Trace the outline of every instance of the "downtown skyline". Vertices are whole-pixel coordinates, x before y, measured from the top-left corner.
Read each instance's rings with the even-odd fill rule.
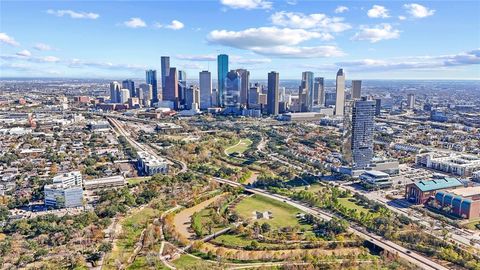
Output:
[[[217,55],[223,53],[229,55],[229,69],[248,69],[252,80],[267,78],[267,73],[274,70],[280,73],[281,79],[300,79],[303,71],[311,71],[330,80],[339,68],[345,69],[349,79],[474,79],[480,77],[479,20],[477,16],[480,6],[476,1],[456,2],[454,6],[444,1],[410,2],[369,2],[340,2],[243,0],[237,1],[223,0],[219,1],[141,2],[85,2],[81,4],[63,1],[18,2],[2,1],[0,32],[0,77],[140,78],[144,78],[145,70],[154,69],[160,72],[160,56],[171,55],[171,65],[187,72],[187,78],[198,78],[199,71],[210,70],[213,78],[217,78],[216,65]],[[36,18],[31,20],[18,20],[26,17]]]

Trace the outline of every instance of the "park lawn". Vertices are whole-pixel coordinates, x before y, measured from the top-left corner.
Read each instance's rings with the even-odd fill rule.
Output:
[[[155,261],[154,265],[149,265],[149,264],[146,257],[144,256],[137,256],[132,264],[131,264],[125,269],[130,270],[150,269],[161,270],[168,270],[169,268],[158,261]]]
[[[126,179],[128,184],[133,185],[143,182],[147,181],[151,179],[151,177],[137,177],[135,178],[130,178]]]
[[[255,220],[261,223],[266,222],[270,224],[273,228],[279,228],[289,226],[293,227],[297,225],[308,230],[311,229],[311,225],[300,224],[300,223],[296,216],[299,213],[303,213],[303,212],[294,207],[282,202],[263,196],[257,194],[246,198],[241,201],[236,205],[235,209],[239,215],[245,219],[253,219],[253,211],[258,211],[262,212],[269,211],[273,214],[271,219],[263,219]]]
[[[235,153],[241,154],[247,150],[252,144],[253,143],[250,139],[246,138],[247,139],[241,139],[240,142],[226,149],[225,151],[227,154],[228,155]]]
[[[182,255],[177,259],[176,259],[172,262],[174,266],[178,269],[185,269],[194,267],[198,267],[199,264],[202,264],[200,265],[205,266],[211,264],[210,262],[207,262],[200,259],[192,256],[190,255],[184,255],[186,254]],[[194,268],[197,269],[201,269],[199,268]]]
[[[352,197],[347,197],[343,198],[338,198],[338,202],[342,205],[348,209],[356,209],[358,213],[364,212],[363,213],[365,214],[372,213],[369,209],[357,204],[353,201],[355,199]],[[375,213],[374,214],[375,216]]]
[[[231,247],[244,248],[250,245],[253,239],[248,239],[246,236],[237,234],[224,234],[217,237],[211,241],[212,243],[223,244]],[[286,245],[269,243],[259,242],[257,241],[259,247],[269,249],[280,247],[284,247]]]
[[[306,186],[298,186],[294,188],[295,191],[299,191],[306,190],[314,193],[323,189],[324,187],[324,186],[317,183],[313,184],[312,183],[309,187],[305,185]]]
[[[111,253],[107,255],[105,269],[115,269],[115,263],[117,259],[121,261],[125,261],[131,254],[133,252],[135,243],[140,239],[141,233],[146,227],[147,223],[155,217],[160,215],[160,211],[157,210],[150,207],[146,207],[140,210],[137,209],[124,218],[121,223],[122,227],[122,232],[119,237],[114,248],[112,249]]]
[[[211,215],[211,211],[215,211],[212,209],[206,208],[201,210],[198,214],[194,215],[193,220],[193,226],[197,226],[197,228],[200,228],[202,232],[202,235],[208,235],[209,232],[208,232],[207,228],[203,228],[202,226],[207,220],[211,220],[212,219]],[[217,232],[227,227],[220,224],[217,224],[213,223],[212,229],[212,233],[213,233]]]

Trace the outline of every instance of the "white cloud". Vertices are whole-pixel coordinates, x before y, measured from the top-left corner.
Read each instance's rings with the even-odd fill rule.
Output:
[[[61,60],[57,57],[53,56],[46,56],[41,58],[40,57],[41,61],[48,62],[57,62]]]
[[[408,19],[404,16],[398,16],[398,19],[401,20],[405,20]]]
[[[184,24],[181,22],[177,20],[174,20],[168,25],[164,27],[174,30],[179,30],[183,28],[184,28]]]
[[[50,45],[42,43],[37,43],[33,48],[37,50],[44,51],[50,51],[54,49],[50,46]]]
[[[315,29],[322,30],[328,32],[341,32],[351,28],[349,24],[343,22],[343,18],[337,17],[329,17],[326,15],[321,13],[313,14],[306,14],[293,12],[289,12],[281,11],[273,14],[270,19],[274,25],[293,28],[310,29]]]
[[[424,18],[430,16],[432,16],[435,12],[435,10],[431,9],[429,9],[426,7],[419,4],[413,3],[411,4],[405,4],[404,7],[411,16],[415,18]]]
[[[25,57],[29,57],[31,56],[31,52],[25,49],[25,50],[20,51],[16,53],[16,55]]]
[[[272,2],[267,1],[263,0],[221,0],[220,2],[224,5],[230,8],[237,9],[248,9],[246,10],[255,9],[268,9],[272,8]]]
[[[70,18],[79,19],[96,19],[100,17],[100,15],[96,13],[88,12],[78,12],[71,10],[54,10],[50,9],[46,11],[48,12],[46,13],[60,17],[62,17],[66,15],[72,17]]]
[[[345,6],[339,6],[333,11],[336,13],[343,13],[349,10],[349,8]]]
[[[67,66],[73,68],[83,68],[87,67],[91,68],[95,68],[111,70],[123,70],[142,71],[146,69],[146,66],[141,65],[127,64],[117,64],[109,62],[95,61],[90,61],[77,59],[73,59],[67,62]]]
[[[144,22],[141,18],[135,17],[133,17],[129,19],[131,20],[126,21],[123,23],[126,27],[133,28],[137,28],[146,27],[147,25],[145,21]]]
[[[216,61],[217,59],[218,58],[214,55],[209,54],[207,55],[176,55],[176,58],[180,60],[197,61]]]
[[[377,25],[373,27],[361,26],[360,28],[361,30],[355,34],[352,38],[352,40],[366,40],[375,43],[382,40],[395,39],[399,38],[400,34],[399,30],[393,28],[390,24],[385,23],[383,24]]]
[[[0,33],[0,43],[2,43],[14,46],[18,46],[20,45],[14,38],[9,36],[5,33]]]
[[[287,2],[286,0],[287,4],[292,5],[297,5],[298,3],[298,1],[296,0],[287,0]]]
[[[229,60],[231,63],[238,64],[257,64],[270,63],[272,59],[264,58],[253,57],[251,58],[247,58],[240,56],[233,55],[229,55]],[[176,55],[176,58],[180,60],[185,60],[195,62],[215,61],[217,60],[217,56],[213,54],[206,54],[202,55]]]
[[[389,16],[389,11],[383,6],[377,5],[373,5],[373,6],[367,13],[368,17],[373,18],[388,18]]]

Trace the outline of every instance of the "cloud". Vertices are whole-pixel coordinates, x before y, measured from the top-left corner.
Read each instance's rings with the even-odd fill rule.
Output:
[[[100,17],[100,15],[96,13],[88,12],[78,12],[71,10],[54,10],[51,9],[47,10],[47,13],[52,15],[59,16],[57,17],[69,16],[74,19],[96,19]]]
[[[181,22],[177,20],[174,20],[168,25],[164,27],[174,30],[179,30],[183,28],[184,28],[184,24]]]
[[[294,28],[307,29],[315,29],[324,31],[329,32],[341,32],[349,29],[352,27],[348,24],[343,22],[343,18],[337,17],[329,17],[326,15],[321,13],[311,14],[306,14],[294,12],[289,12],[281,11],[273,14],[270,18],[273,24],[278,26]]]
[[[127,27],[132,28],[137,28],[146,27],[147,25],[141,18],[135,17],[133,17],[129,20],[122,23]]]
[[[262,27],[258,28],[251,28],[240,31],[217,30],[211,31],[207,37],[207,40],[212,43],[243,49],[249,49],[259,47],[269,47],[283,45],[296,45],[302,42],[313,39],[321,39],[328,38],[325,34],[316,32],[310,32],[303,29],[295,29],[271,27]]]
[[[455,66],[464,66],[480,64],[480,49],[476,49],[469,51],[451,55],[429,56],[419,56],[396,58],[386,59],[382,60],[378,59],[365,59],[341,62],[334,63],[338,66],[345,67],[354,71],[367,71],[365,72],[380,71],[398,70],[407,69],[422,69],[443,68]]]
[[[247,65],[265,64],[271,62],[271,59],[265,58],[247,58],[236,56],[231,56],[230,58],[230,62],[234,64]]]
[[[430,16],[432,16],[435,12],[435,10],[429,9],[426,7],[419,4],[413,3],[411,4],[406,4],[403,6],[412,17],[417,18],[424,18]]]
[[[263,0],[220,0],[221,4],[233,9],[248,9],[246,10],[255,9],[271,9],[272,7],[272,2],[267,1]]]
[[[54,49],[50,46],[50,45],[42,43],[38,43],[36,44],[35,44],[33,48],[40,51],[50,51]]]
[[[141,65],[127,64],[115,64],[110,62],[92,61],[83,60],[77,59],[73,59],[67,62],[67,66],[73,68],[82,68],[86,67],[103,69],[112,70],[123,70],[142,71],[146,69],[146,66]]]
[[[57,57],[53,56],[46,56],[38,59],[40,59],[40,61],[47,62],[58,62],[61,60]]]
[[[352,38],[352,40],[366,40],[372,42],[370,43],[375,43],[382,40],[395,39],[399,38],[400,34],[399,30],[393,28],[390,24],[384,23],[370,28],[366,26],[360,26],[360,32],[357,32]]]
[[[18,46],[20,45],[14,38],[9,36],[5,33],[1,32],[3,33],[0,33],[0,43],[2,43],[14,46]]]
[[[289,5],[297,5],[298,3],[298,1],[296,0],[288,0],[285,2]]]
[[[398,16],[398,19],[401,20],[405,20],[408,19],[404,16]]]
[[[214,55],[176,55],[176,58],[180,60],[197,61],[216,61],[217,59],[218,58]]]
[[[256,57],[252,58],[246,58],[241,56],[229,55],[229,61],[234,64],[257,64],[270,63],[272,59],[264,58],[260,58]],[[217,56],[213,54],[205,54],[203,55],[176,55],[176,58],[180,60],[185,60],[195,62],[206,62],[215,61],[217,60]]]
[[[389,17],[388,10],[383,6],[377,5],[373,5],[373,6],[367,13],[368,17],[373,18],[387,18]]]
[[[349,10],[349,8],[345,6],[339,6],[333,11],[338,14],[339,13],[343,13]]]
[[[24,50],[17,52],[16,55],[25,57],[29,57],[31,56],[31,52],[27,50]]]

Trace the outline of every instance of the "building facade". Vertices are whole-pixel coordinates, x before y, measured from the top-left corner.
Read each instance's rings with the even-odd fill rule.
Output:
[[[345,74],[343,70],[344,69],[339,69],[337,73],[336,80],[336,88],[335,111],[335,115],[342,116],[344,115],[345,95]]]
[[[224,105],[224,100],[223,100],[225,92],[226,82],[226,78],[228,73],[229,67],[229,60],[228,55],[224,54],[221,54],[217,56],[217,71],[218,79],[217,81],[218,85],[217,89],[218,93],[218,105],[221,107],[225,106]]]
[[[152,87],[152,94],[151,103],[157,103],[159,100],[158,85],[157,81],[157,77],[156,70],[147,70],[146,73],[146,84],[150,84]]]
[[[205,110],[212,106],[212,80],[211,73],[208,71],[201,71],[199,74],[200,99],[200,109]]]
[[[361,97],[361,87],[362,81],[360,80],[352,80],[352,99],[360,99]]]
[[[170,58],[167,56],[162,56],[161,59],[161,74],[162,92],[162,100],[163,98],[163,93],[165,90],[167,77],[170,75]]]
[[[370,164],[373,157],[373,151],[374,127],[375,105],[375,101],[363,99],[364,100],[358,100],[353,103],[352,114],[351,141],[352,167],[356,169],[365,168]]]
[[[279,113],[279,73],[274,71],[273,71],[268,74],[268,82],[267,103],[267,113],[270,115],[278,115]]]

